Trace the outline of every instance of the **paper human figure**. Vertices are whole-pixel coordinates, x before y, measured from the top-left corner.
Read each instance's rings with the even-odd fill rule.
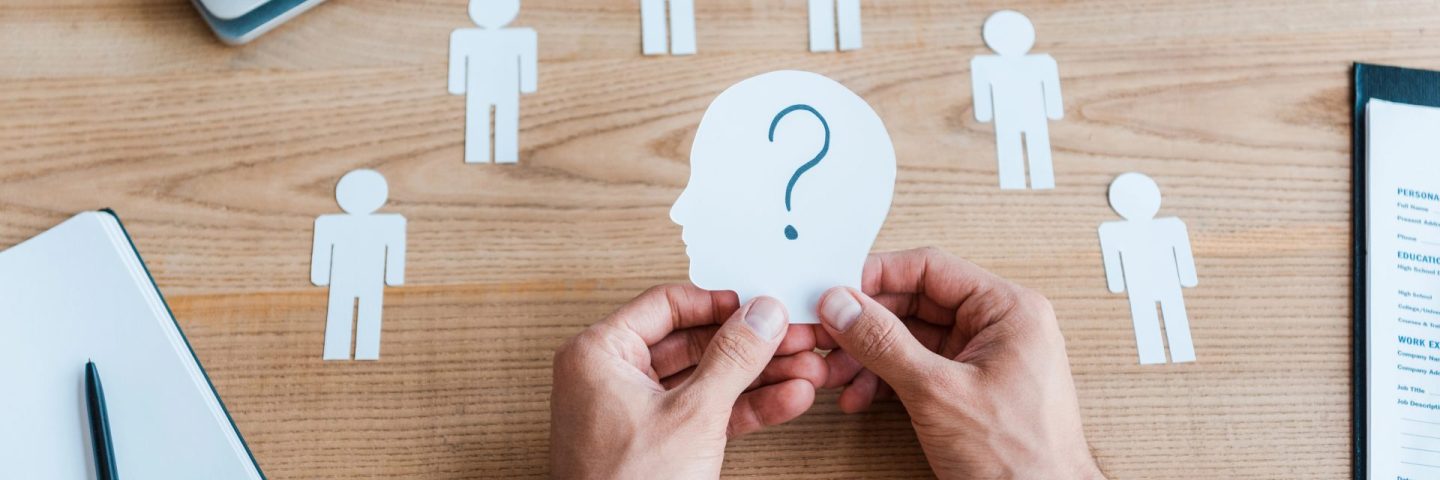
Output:
[[[1140,364],[1158,364],[1167,362],[1160,332],[1162,319],[1169,345],[1170,360],[1177,363],[1195,361],[1195,354],[1181,287],[1196,287],[1198,279],[1186,224],[1175,217],[1155,218],[1161,204],[1161,194],[1157,185],[1150,177],[1137,173],[1127,173],[1116,178],[1108,189],[1111,207],[1126,220],[1105,222],[1098,228],[1108,288],[1113,293],[1128,292]],[[1157,318],[1157,303],[1162,316]]]
[[[736,291],[742,300],[764,295],[779,299],[788,307],[791,324],[817,323],[816,308],[823,291],[839,285],[859,288],[864,262],[890,208],[896,177],[895,155],[889,134],[879,116],[864,100],[834,80],[813,73],[781,70],[747,79],[725,90],[707,108],[693,142],[689,183],[672,208],[671,219],[682,227],[693,282],[703,289]]]
[[[839,49],[843,51],[857,50],[862,47],[862,29],[860,0],[809,0],[809,17],[810,47],[812,52],[835,52],[837,44],[837,29]]]
[[[696,53],[696,27],[694,9],[694,0],[640,0],[642,21],[642,47],[644,55],[663,55],[668,52],[674,55],[691,55]],[[667,25],[667,4],[668,6],[668,30]]]
[[[329,286],[329,300],[323,356],[324,360],[345,360],[350,358],[351,324],[355,324],[355,345],[354,358],[358,360],[375,360],[379,359],[384,285],[399,286],[404,283],[406,247],[406,220],[402,215],[373,213],[387,202],[388,186],[383,176],[372,170],[356,170],[345,175],[338,183],[336,193],[338,204],[345,213],[320,216],[315,223],[311,276],[312,282],[318,286]]]
[[[1035,30],[1028,18],[1018,12],[1006,10],[995,13],[988,18],[983,27],[983,40],[997,55],[976,56],[971,63],[975,118],[982,123],[994,121],[1000,185],[1002,189],[1026,189],[1025,161],[1028,156],[1031,187],[1035,189],[1053,189],[1055,184],[1047,120],[1061,120],[1064,114],[1057,62],[1048,54],[1027,54],[1035,42]]]
[[[537,33],[529,28],[504,28],[519,14],[520,0],[470,0],[469,15],[479,28],[455,30],[451,36],[448,90],[451,95],[466,95],[465,163],[489,163],[491,159],[491,114],[493,110],[494,158],[495,163],[517,163],[519,158],[519,98],[521,93],[535,93],[538,85]]]

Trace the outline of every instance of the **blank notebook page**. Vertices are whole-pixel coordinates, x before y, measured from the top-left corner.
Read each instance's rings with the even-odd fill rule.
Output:
[[[87,479],[95,475],[86,412],[84,364],[92,358],[101,373],[119,476],[128,479],[258,479],[263,478],[115,216],[101,212],[83,213],[32,239],[0,253],[0,392],[0,468],[6,478]]]

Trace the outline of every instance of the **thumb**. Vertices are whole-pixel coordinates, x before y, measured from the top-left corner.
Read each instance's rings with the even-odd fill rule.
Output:
[[[909,332],[907,328],[893,313],[864,294],[849,288],[837,287],[826,292],[820,301],[819,312],[824,328],[840,347],[899,392],[924,385],[926,373],[940,357],[927,349]]]
[[[767,297],[759,297],[740,309],[725,322],[712,338],[701,358],[690,381],[694,388],[706,391],[706,397],[713,398],[727,405],[732,404],[760,374],[772,358],[782,340],[788,324],[788,315],[784,306],[777,300]]]

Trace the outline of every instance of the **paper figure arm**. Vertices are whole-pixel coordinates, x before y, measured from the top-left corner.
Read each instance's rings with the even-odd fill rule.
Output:
[[[1172,243],[1180,283],[1182,287],[1194,287],[1198,285],[1198,276],[1187,228],[1183,221],[1175,218],[1171,227]]]
[[[316,219],[314,230],[311,269],[311,282],[317,286],[329,286],[332,267],[334,240],[324,216]]]
[[[520,65],[520,84],[522,93],[535,93],[538,89],[538,34],[533,30],[525,30],[519,58]]]
[[[1113,293],[1123,293],[1126,289],[1123,273],[1123,259],[1119,250],[1112,242],[1115,232],[1108,230],[1110,225],[1102,224],[1099,230],[1103,261],[1108,290]]]
[[[1058,65],[1054,59],[1048,55],[1044,55],[1045,75],[1042,85],[1047,117],[1052,120],[1059,120],[1063,118],[1064,114],[1064,110],[1058,73]]]
[[[468,61],[467,48],[463,43],[465,39],[464,30],[455,30],[451,37],[448,85],[449,94],[460,95],[466,94],[466,85],[468,73]]]
[[[404,217],[397,217],[397,223],[392,226],[386,246],[386,284],[390,286],[402,286],[405,281],[405,267],[407,236],[407,224]]]
[[[993,118],[993,107],[992,88],[987,73],[984,58],[976,57],[971,61],[972,85],[972,94],[976,120],[981,123],[989,123]]]

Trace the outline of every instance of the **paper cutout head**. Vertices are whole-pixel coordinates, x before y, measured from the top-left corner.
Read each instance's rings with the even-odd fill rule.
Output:
[[[692,281],[703,289],[736,291],[743,300],[766,294],[786,303],[792,323],[817,323],[816,306],[823,291],[836,286],[859,287],[865,260],[888,213],[892,201],[896,172],[895,154],[888,132],[878,115],[864,100],[834,80],[813,73],[781,70],[744,80],[718,95],[703,116],[691,151],[691,180],[671,211],[672,220],[683,227]]]
[[[502,28],[509,24],[517,17],[521,7],[521,0],[470,0],[468,11],[469,16],[479,27],[489,30]]]
[[[336,187],[336,199],[342,210],[349,214],[356,215],[367,215],[375,212],[388,201],[388,185],[384,177],[376,171],[367,169],[361,169],[352,171],[343,176]]]
[[[986,45],[998,54],[1007,56],[1027,54],[1034,45],[1036,33],[1033,25],[1027,17],[1017,11],[1009,10],[1004,10],[992,14],[984,23],[982,36]]]
[[[1161,193],[1155,181],[1144,174],[1132,172],[1120,175],[1112,183],[1109,189],[1108,195],[1111,206],[1119,215],[1127,220],[1149,220],[1154,218],[1161,206]]]

